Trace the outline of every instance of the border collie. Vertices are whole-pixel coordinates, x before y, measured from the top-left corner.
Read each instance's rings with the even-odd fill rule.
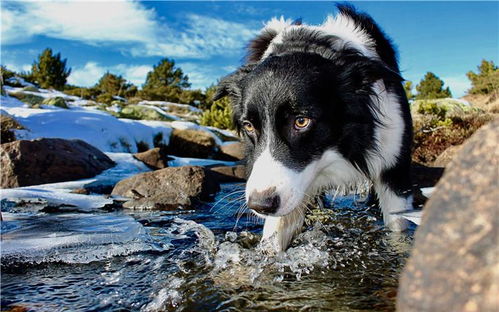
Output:
[[[367,180],[372,183],[386,225],[393,231],[403,231],[408,223],[395,213],[412,209],[412,197],[410,176],[412,127],[409,105],[403,88],[395,50],[391,42],[370,16],[358,12],[350,5],[337,5],[339,12],[335,17],[329,16],[321,26],[307,25],[282,18],[269,21],[248,47],[247,63],[221,81],[215,99],[229,95],[233,108],[233,119],[246,143],[248,179],[245,194],[248,207],[265,219],[263,241],[274,237],[277,250],[285,250],[303,224],[305,203],[323,191],[338,186],[351,186]]]

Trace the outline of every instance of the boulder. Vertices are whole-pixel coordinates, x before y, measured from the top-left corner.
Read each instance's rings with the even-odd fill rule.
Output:
[[[46,98],[42,103],[43,105],[47,105],[54,106],[66,109],[68,109],[68,107],[66,101],[61,97],[54,97],[52,98]]]
[[[219,185],[207,169],[197,166],[185,166],[181,167],[172,167],[139,174],[121,181],[113,188],[112,195],[124,196],[132,199],[124,203],[123,207],[135,209],[170,210],[181,209],[188,209],[201,200],[210,200],[212,195],[216,193],[220,189]]]
[[[23,140],[2,144],[0,146],[0,164],[2,169],[0,175],[1,179],[0,186],[3,188],[7,188],[41,184],[68,181],[92,177],[109,168],[113,167],[115,163],[103,153],[86,142],[79,140],[72,140],[43,138],[34,140]]]
[[[213,167],[209,168],[213,173],[215,177],[219,183],[238,182],[242,182],[246,181],[246,170],[245,166],[241,165],[237,165],[235,166],[223,166]]]
[[[214,139],[208,132],[193,130],[184,130],[174,129],[170,137],[167,154],[183,157],[200,158],[213,158],[217,151],[217,147]]]
[[[461,145],[454,145],[450,146],[446,149],[439,155],[437,157],[433,163],[432,162],[432,166],[437,167],[445,167],[449,164],[452,159],[456,154],[459,149],[460,149]]]
[[[235,143],[226,144],[221,146],[220,149],[220,154],[229,156],[237,160],[243,160],[245,157],[245,153],[244,144],[240,142],[233,142]]]
[[[147,120],[171,121],[176,120],[170,117],[165,113],[161,113],[161,111],[150,107],[138,105],[126,105],[119,114],[119,117],[134,119]]]
[[[397,301],[397,310],[405,311],[496,311],[499,304],[499,264],[498,260],[499,250],[498,234],[499,224],[498,202],[499,196],[499,179],[498,175],[499,161],[499,118],[480,129],[465,143],[448,166],[443,176],[425,207],[422,222],[416,232],[413,250],[401,276]]]
[[[1,132],[0,137],[1,143],[8,143],[16,140],[14,132],[11,130],[20,129],[24,129],[24,128],[16,119],[11,116],[3,114],[0,114],[0,126]]]
[[[159,148],[154,148],[141,153],[137,153],[133,155],[136,159],[141,161],[150,168],[154,170],[162,169],[168,167],[168,161],[171,160],[166,153],[166,150],[158,147]]]

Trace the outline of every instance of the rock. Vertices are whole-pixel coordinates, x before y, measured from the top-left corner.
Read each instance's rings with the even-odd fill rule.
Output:
[[[142,173],[126,179],[119,182],[112,191],[112,195],[117,195],[132,198],[122,205],[126,208],[163,210],[186,209],[190,208],[200,200],[209,200],[213,194],[219,191],[220,187],[208,170],[198,166],[185,166],[181,167],[176,167],[166,168],[150,172]]]
[[[49,105],[58,107],[68,109],[68,107],[66,101],[61,97],[54,97],[52,98],[47,98],[43,100],[42,104],[45,105]]]
[[[224,155],[227,155],[237,160],[243,160],[245,157],[245,153],[244,144],[240,142],[234,142],[234,143],[222,145],[220,148],[220,153]]]
[[[499,218],[498,208],[499,190],[498,170],[499,166],[499,119],[496,119],[476,132],[462,147],[446,169],[445,173],[425,207],[422,222],[416,232],[414,247],[400,280],[397,303],[397,311],[496,311],[499,304],[499,244],[498,240]]]
[[[213,173],[215,177],[219,183],[236,182],[242,182],[246,181],[246,170],[245,166],[241,165],[237,165],[235,166],[225,166],[213,167],[209,168]]]
[[[94,147],[84,141],[78,140],[52,139],[45,138],[34,140],[22,140],[0,145],[0,163],[2,169],[0,175],[1,179],[0,186],[6,188],[50,183],[68,181],[92,177],[109,168],[115,165],[113,161],[103,153]]]
[[[153,108],[139,105],[128,105],[123,108],[119,114],[119,117],[134,119],[149,120],[169,121],[173,121],[174,119],[169,117],[165,114],[162,114],[158,111]]]
[[[174,129],[170,137],[167,153],[173,155],[182,157],[201,158],[213,158],[216,152],[217,147],[214,138],[209,134],[203,131],[191,130],[184,130]]]
[[[134,158],[141,161],[153,170],[162,169],[168,167],[168,161],[171,160],[166,153],[166,150],[161,148],[154,148],[144,152],[133,154]]]
[[[44,99],[44,98],[40,96],[22,92],[11,92],[13,93],[9,93],[9,95],[18,99],[28,105],[32,108],[37,108],[43,103]]]
[[[69,193],[78,194],[85,195],[89,195],[89,191],[87,189],[83,188],[76,188],[78,189],[74,189]]]
[[[446,167],[457,153],[461,146],[462,145],[452,145],[454,146],[450,146],[446,149],[439,155],[437,157],[433,163],[432,162],[432,166],[437,167]]]
[[[1,132],[0,137],[1,143],[8,143],[16,140],[14,132],[11,130],[18,129],[24,129],[24,127],[15,119],[11,116],[3,114],[0,114],[0,126]]]

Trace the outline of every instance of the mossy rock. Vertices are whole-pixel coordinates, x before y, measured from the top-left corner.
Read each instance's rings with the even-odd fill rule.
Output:
[[[42,103],[44,105],[49,105],[58,107],[68,109],[68,107],[66,101],[61,97],[52,97],[54,98],[49,98],[45,99]]]
[[[411,104],[411,112],[414,114],[430,115],[434,115],[439,117],[443,119],[451,115],[459,115],[465,113],[476,111],[481,111],[478,109],[467,105],[461,101],[455,99],[447,98],[445,99],[417,100]]]
[[[43,103],[44,99],[43,97],[31,94],[29,94],[21,92],[14,92],[9,94],[10,96],[14,97],[27,104],[31,107],[33,108],[37,108]]]
[[[33,86],[27,86],[23,88],[23,91],[35,92],[39,92],[39,89]]]
[[[121,110],[120,114],[119,112],[119,117],[124,118],[144,120],[148,120],[169,121],[173,121],[174,119],[163,115],[151,108],[146,107],[137,105],[128,105]]]

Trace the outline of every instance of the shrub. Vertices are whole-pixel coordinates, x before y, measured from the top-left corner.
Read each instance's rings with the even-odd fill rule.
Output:
[[[467,93],[474,94],[490,94],[499,92],[499,68],[495,65],[493,61],[482,60],[481,64],[477,68],[479,73],[474,73],[473,71],[469,71],[466,75],[470,80],[472,84],[472,88]]]
[[[214,102],[209,109],[210,110],[205,111],[201,117],[200,121],[200,125],[211,126],[222,129],[235,129],[232,118],[232,112],[230,102],[230,100],[226,97]]]
[[[96,99],[97,102],[110,105],[114,100],[113,96],[111,94],[105,93],[97,96]]]
[[[81,97],[82,99],[91,100],[95,100],[99,94],[98,90],[94,88],[76,87],[71,87],[69,88],[64,90],[65,93],[71,95]]]
[[[143,141],[138,141],[137,143],[136,141],[137,152],[139,153],[144,152],[150,149],[148,143],[147,143]]]

